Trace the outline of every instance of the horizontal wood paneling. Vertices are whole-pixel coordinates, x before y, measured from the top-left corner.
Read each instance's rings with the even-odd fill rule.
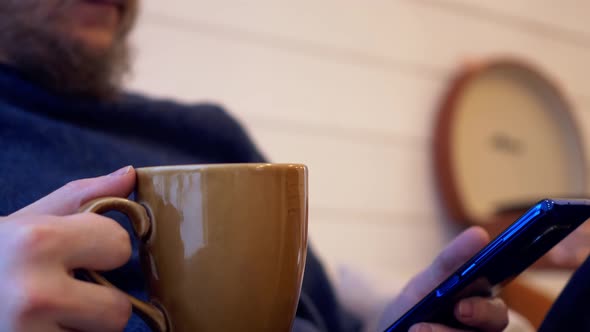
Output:
[[[368,2],[361,0],[287,1],[265,0],[236,1],[222,0],[213,2],[180,0],[165,2],[148,2],[145,9],[146,19],[166,25],[197,31],[205,31],[218,37],[264,44],[323,57],[334,62],[360,63],[373,66],[393,66],[426,74],[444,72],[468,58],[500,54],[510,54],[530,59],[556,75],[570,90],[588,94],[583,88],[590,73],[590,65],[587,60],[590,55],[590,48],[561,39],[557,36],[535,33],[506,23],[469,15],[446,6],[434,6],[429,2],[402,0],[373,0]]]
[[[431,217],[436,214],[436,202],[427,152],[423,147],[403,146],[385,146],[360,143],[350,140],[343,140],[326,137],[302,135],[290,132],[281,132],[280,126],[274,131],[258,128],[253,124],[252,129],[274,162],[305,162],[310,168],[310,205],[327,211],[332,210],[335,215],[348,213],[359,214],[367,213],[372,218],[366,222],[397,222],[394,220],[388,221],[387,217],[391,215]]]
[[[400,138],[423,139],[429,135],[432,117],[439,94],[444,85],[444,78],[419,77],[394,70],[351,65],[268,47],[219,39],[207,34],[182,31],[146,23],[140,27],[135,38],[137,45],[142,45],[138,51],[136,69],[137,77],[132,83],[133,88],[162,96],[173,96],[185,101],[212,100],[223,103],[239,117],[249,117],[255,122],[276,122],[276,126],[285,127],[307,126],[311,131],[322,132],[328,127],[328,135],[348,132],[355,137],[372,139],[387,144]]]
[[[539,33],[548,32],[563,38],[570,38],[572,42],[576,41],[590,45],[590,27],[588,23],[588,13],[590,13],[590,3],[583,0],[567,0],[563,1],[547,0],[481,0],[477,1],[463,0],[419,0],[434,4],[438,3],[442,4],[461,5],[454,8],[469,15],[482,16],[490,19],[515,25],[519,27],[538,31]]]

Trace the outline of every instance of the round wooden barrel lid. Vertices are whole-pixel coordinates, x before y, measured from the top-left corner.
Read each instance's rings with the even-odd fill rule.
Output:
[[[586,169],[583,144],[580,133],[572,116],[570,104],[556,83],[534,66],[525,62],[513,59],[497,59],[490,61],[467,65],[458,72],[445,95],[436,122],[434,137],[434,156],[436,174],[443,202],[452,219],[463,224],[481,224],[493,220],[492,216],[502,210],[517,205],[529,205],[542,198],[581,196],[586,195]]]

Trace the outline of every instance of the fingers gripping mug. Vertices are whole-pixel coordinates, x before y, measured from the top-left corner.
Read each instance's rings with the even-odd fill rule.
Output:
[[[113,197],[99,198],[84,205],[80,211],[100,213],[115,210],[125,213],[132,222],[136,234],[141,240],[142,267],[148,278],[150,302],[143,302],[130,296],[134,311],[141,315],[155,332],[256,331],[289,331],[293,323],[301,286],[306,257],[308,202],[307,168],[302,164],[222,164],[218,165],[197,165],[138,168],[134,201]],[[113,287],[108,281],[94,271],[86,271],[90,278],[97,283]]]

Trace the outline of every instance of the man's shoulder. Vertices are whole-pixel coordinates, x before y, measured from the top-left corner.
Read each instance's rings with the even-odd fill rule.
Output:
[[[247,131],[239,119],[221,103],[212,101],[188,102],[180,101],[172,98],[154,97],[145,94],[137,93],[125,93],[120,103],[121,108],[140,114],[142,118],[150,118],[170,124],[177,128],[187,127],[193,129],[200,129],[212,134],[224,136],[231,133],[234,138],[236,134],[244,135],[244,139],[248,136]]]
[[[255,145],[248,131],[237,118],[220,103],[208,101],[189,103],[180,101],[170,98],[152,97],[144,94],[134,93],[126,93],[120,103],[120,108],[134,113],[141,117],[145,122],[153,124],[158,122],[158,127],[176,131],[180,135],[188,135],[195,139],[201,139],[218,147],[225,147],[227,151],[233,151],[237,155],[236,160],[252,162],[266,160]]]
[[[141,110],[141,112],[166,112],[168,116],[193,117],[200,120],[204,117],[210,117],[233,122],[239,121],[227,110],[225,106],[218,102],[209,101],[193,102],[184,102],[171,98],[159,97],[155,97],[140,93],[134,92],[125,92],[120,101],[120,105],[125,108],[129,108]]]

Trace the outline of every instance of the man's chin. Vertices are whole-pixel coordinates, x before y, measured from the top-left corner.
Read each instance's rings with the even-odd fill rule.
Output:
[[[79,28],[68,31],[57,29],[53,32],[46,30],[42,32],[34,30],[37,36],[35,47],[43,46],[32,52],[25,52],[27,61],[20,64],[20,68],[35,74],[31,79],[36,80],[51,90],[62,94],[83,96],[101,99],[110,99],[116,97],[121,87],[122,80],[129,69],[128,45],[125,40],[121,40],[107,31],[99,29],[84,29]]]
[[[30,6],[48,3],[36,11],[28,10],[25,5],[17,6],[22,1],[0,1],[0,8],[6,7],[14,13],[0,19],[0,47],[3,57],[0,61],[5,62],[22,72],[30,80],[60,94],[75,95],[103,98],[119,90],[121,83],[129,70],[129,48],[126,40],[128,30],[132,25],[134,16],[129,16],[119,24],[114,24],[110,16],[72,15],[71,0],[56,0],[64,6],[46,7],[55,1],[32,1]]]
[[[114,47],[115,40],[112,34],[104,31],[96,30],[79,30],[74,32],[72,38],[80,45],[86,50],[86,52],[98,55],[105,54]]]

